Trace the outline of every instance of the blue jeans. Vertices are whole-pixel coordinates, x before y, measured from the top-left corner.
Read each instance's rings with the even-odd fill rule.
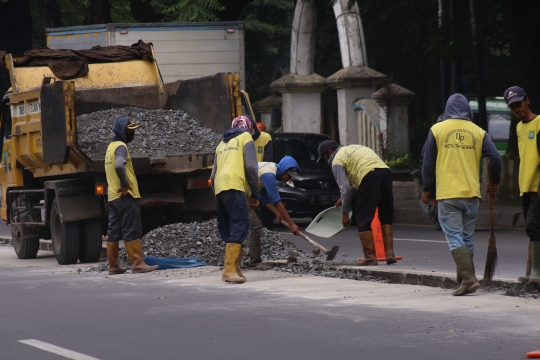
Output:
[[[475,198],[456,198],[452,199],[438,200],[438,218],[442,229],[445,234],[449,247],[451,251],[464,245],[468,246],[471,254],[474,254],[473,233],[474,235],[475,223],[478,215],[479,207],[479,199]]]
[[[231,243],[242,244],[248,235],[249,227],[249,208],[245,193],[237,190],[226,190],[228,191],[223,191],[216,196],[217,204],[217,215],[218,227],[222,240],[226,243]]]

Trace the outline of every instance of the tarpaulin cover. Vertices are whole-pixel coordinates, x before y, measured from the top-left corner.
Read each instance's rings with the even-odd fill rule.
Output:
[[[123,45],[100,47],[102,46],[95,46],[88,50],[76,50],[62,49],[56,50],[47,48],[33,49],[28,51],[21,57],[14,58],[14,67],[33,66],[48,66],[59,79],[66,80],[82,77],[88,73],[88,64],[93,63],[116,62],[140,59],[154,61],[151,48],[152,43],[145,43],[141,40],[137,41],[139,42],[127,47]],[[6,52],[0,51],[0,69],[5,67],[5,58]]]
[[[207,262],[199,262],[197,258],[162,258],[151,256],[145,256],[144,259],[145,263],[150,266],[159,265],[158,270],[161,270],[175,268],[187,268],[194,267],[207,266]]]

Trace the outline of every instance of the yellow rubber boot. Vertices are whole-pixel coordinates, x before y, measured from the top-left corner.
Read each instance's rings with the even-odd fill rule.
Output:
[[[222,281],[226,282],[237,283],[244,283],[247,279],[244,277],[240,277],[237,272],[237,267],[239,263],[239,259],[242,246],[241,244],[227,243],[225,248],[224,271],[222,277]]]
[[[142,245],[140,239],[136,239],[138,240],[133,240],[125,243],[125,247],[129,257],[132,266],[131,267],[132,273],[141,273],[150,272],[158,269],[159,265],[149,266],[144,262],[143,257]]]
[[[119,243],[117,242],[107,242],[107,256],[109,264],[109,275],[124,274],[127,270],[120,267],[119,266]]]

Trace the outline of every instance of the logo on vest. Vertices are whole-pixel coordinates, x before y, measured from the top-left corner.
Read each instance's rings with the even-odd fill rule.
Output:
[[[456,129],[451,131],[445,136],[444,141],[444,148],[451,148],[467,150],[474,150],[476,147],[476,138],[474,134],[470,130],[464,129]]]
[[[528,137],[530,140],[534,139],[535,136],[534,131],[535,130],[530,130],[529,133]]]
[[[456,139],[461,143],[465,138],[465,136],[460,133],[456,133]]]
[[[258,148],[258,153],[263,153],[263,148],[264,147],[260,146]]]

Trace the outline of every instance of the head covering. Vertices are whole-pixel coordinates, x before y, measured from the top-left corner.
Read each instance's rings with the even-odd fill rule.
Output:
[[[266,129],[265,125],[263,125],[265,124],[261,122],[257,122],[256,125],[257,125],[257,129],[260,131],[265,131]]]
[[[520,87],[516,86],[513,86],[509,88],[504,92],[504,98],[506,102],[507,106],[515,102],[520,102],[524,100],[527,96],[527,95],[524,89]]]
[[[247,118],[250,120],[251,126],[252,129],[250,133],[252,136],[253,140],[257,140],[260,136],[260,133],[257,127],[255,122],[251,116],[246,114],[243,114],[242,116]]]
[[[464,95],[457,93],[450,96],[447,102],[443,118],[445,119],[455,119],[472,120],[473,116],[471,108],[468,101]]]
[[[339,145],[338,143],[332,140],[326,140],[322,142],[321,142],[318,148],[319,159],[318,157],[317,162],[317,163],[321,162],[323,160],[322,155],[326,154],[329,150],[335,150]]]
[[[251,122],[248,117],[242,115],[236,118],[232,121],[232,128],[241,128],[245,130],[249,133],[251,134],[252,130],[252,127]]]
[[[118,118],[117,116],[115,123],[113,127],[113,135],[112,140],[115,141],[121,141],[126,142],[127,137],[126,136],[126,132],[127,126],[130,121],[130,117],[124,116],[119,116]]]
[[[297,162],[293,157],[289,156],[284,156],[276,165],[277,171],[276,176],[279,180],[282,177],[285,172],[287,172],[293,176],[294,176],[298,175],[299,167],[298,163]]]

